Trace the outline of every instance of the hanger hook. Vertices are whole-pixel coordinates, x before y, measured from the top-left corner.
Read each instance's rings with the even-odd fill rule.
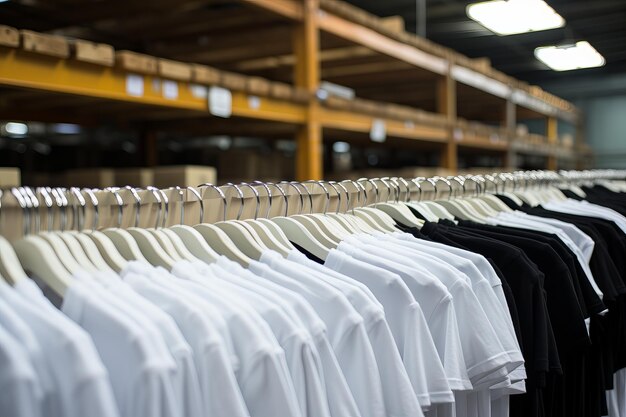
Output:
[[[379,202],[379,191],[378,187],[375,182],[374,179],[361,178],[356,181],[359,183],[363,181],[367,182],[371,184],[375,191],[375,199],[374,206],[376,206]],[[366,195],[366,199],[364,203],[365,206],[367,203],[367,193]],[[364,190],[366,188],[361,184]]]
[[[236,220],[240,220],[240,218],[243,212],[244,204],[244,195],[241,189],[236,185],[232,183],[226,183],[225,186],[234,188],[239,196],[240,204],[237,216],[236,215]]]
[[[124,203],[122,198],[119,193],[119,188],[113,187],[109,187],[105,190],[111,192],[114,197],[117,203],[118,207],[118,223],[117,227],[121,229],[123,214],[123,209]]]
[[[337,214],[339,213],[342,201],[341,193],[338,190],[336,186],[337,183],[334,181],[328,181],[329,186],[331,186],[336,193],[338,198],[338,203],[337,208],[335,214]]]
[[[399,177],[398,176],[397,181],[402,183],[405,186],[406,190],[406,196],[404,200],[404,202],[410,202],[411,200],[411,193],[410,184],[407,180],[402,177]]]
[[[157,188],[156,190],[161,194],[164,207],[163,216],[162,221],[161,228],[165,228],[166,225],[168,220],[169,212],[169,200],[166,193],[162,190]]]
[[[94,208],[94,219],[92,225],[92,231],[95,231],[97,228],[99,220],[99,203],[95,194],[92,189],[86,188],[83,191],[89,196],[92,204]]]
[[[185,216],[184,209],[184,190],[179,186],[175,186],[174,188],[177,192],[179,197],[180,205],[180,225],[183,225]]]
[[[134,227],[139,227],[140,221],[141,199],[137,191],[134,187],[129,186],[125,186],[124,188],[129,191],[131,195],[134,199],[136,208],[135,209],[135,218]]]
[[[240,184],[242,186],[249,187],[252,191],[255,197],[256,201],[256,205],[255,209],[254,220],[258,219],[258,215],[260,208],[260,196],[258,192],[253,186],[245,182]],[[242,200],[242,205],[243,203],[243,198]],[[271,196],[271,193],[268,195]],[[269,190],[269,188],[266,189]]]
[[[30,223],[30,214],[27,209],[26,201],[17,187],[13,187],[11,190],[11,194],[14,196],[23,212],[24,219],[23,224],[23,232],[24,236],[29,235]]]
[[[455,181],[461,185],[462,189],[461,193],[461,197],[465,197],[466,195],[466,190],[465,183],[466,179],[462,176],[455,176],[450,178]]]
[[[272,194],[268,184],[265,183],[257,180],[252,183],[263,187],[265,190],[267,194],[268,200],[268,206],[265,218],[269,218],[271,210],[272,202]],[[260,206],[260,201],[259,204]],[[255,219],[256,221],[256,216]]]
[[[148,186],[146,189],[151,192],[157,205],[157,214],[155,222],[154,229],[158,229],[159,227],[160,220],[162,208],[162,200],[157,188],[153,186]]]
[[[422,192],[421,183],[420,185],[421,178],[419,177],[417,178],[415,178],[411,179],[411,183],[412,181],[416,186],[418,190],[418,202],[421,202],[422,198]]]
[[[38,208],[40,207],[39,200],[33,191],[32,187],[22,187],[22,192],[26,200],[28,206],[29,201],[30,203],[29,207],[31,211],[31,220],[34,219],[34,232],[38,234],[41,230],[41,220]]]
[[[357,204],[360,203],[360,188],[356,185],[354,181],[350,180],[344,180],[338,183],[338,185],[342,187],[346,193],[347,198],[347,202],[346,213],[350,210],[350,205],[352,198],[351,198],[349,190],[342,184],[345,182],[350,182],[355,189],[355,190],[357,194]],[[352,205],[352,214],[354,214],[354,210],[356,205],[356,204]]]
[[[201,194],[191,186],[188,186],[187,189],[188,190],[197,198],[200,205],[199,225],[203,223],[204,209],[204,202],[203,202]]]
[[[47,230],[49,233],[52,229],[53,223],[53,213],[52,209],[53,203],[52,199],[48,190],[46,187],[38,187],[35,192],[42,195],[44,203],[46,207],[47,225]]]
[[[227,215],[227,200],[225,195],[222,190],[218,187],[210,183],[204,183],[199,185],[199,187],[209,187],[216,191],[219,195],[222,200],[223,206],[223,221],[226,221]]]
[[[343,182],[334,182],[336,186],[340,187],[346,195],[346,210],[343,212],[346,213],[349,211],[350,211],[351,201],[351,197],[348,190],[342,183]]]
[[[305,184],[310,183],[315,184],[322,188],[326,196],[326,199],[325,204],[323,210],[323,214],[326,214],[329,206],[330,200],[330,194],[328,190],[324,185],[322,181],[310,180],[300,184]],[[312,212],[312,200],[311,202],[311,214]],[[306,188],[304,185],[302,186]]]
[[[80,215],[76,215],[76,226],[77,226],[76,230],[79,231],[83,230],[85,217],[86,207],[86,201],[80,191],[79,187],[70,187],[70,191],[74,196],[76,200],[80,206],[81,211]]]
[[[296,182],[282,181],[278,184],[280,185],[284,184],[292,187],[295,189],[299,196],[299,203],[300,201],[299,209],[297,213],[301,215],[304,208],[304,198],[302,193],[300,189],[297,187]]]
[[[270,186],[271,186],[275,187],[282,196],[285,204],[285,209],[284,214],[285,218],[288,214],[289,203],[288,198],[285,192],[276,184],[269,182],[267,183],[261,183]],[[266,218],[270,218],[271,201],[271,197],[270,200],[270,205],[269,205]],[[255,181],[255,183],[259,182],[261,181]],[[269,187],[267,188],[269,191]]]

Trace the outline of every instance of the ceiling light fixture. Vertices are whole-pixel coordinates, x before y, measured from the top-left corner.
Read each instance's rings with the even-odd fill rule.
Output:
[[[496,34],[501,35],[508,35],[552,29],[564,26],[566,21],[552,8],[544,0],[492,0],[467,5],[466,12],[468,16]]]
[[[605,58],[599,53],[586,41],[580,41],[575,44],[558,46],[548,46],[536,48],[534,52],[537,59],[538,59],[552,69],[556,71],[564,71],[587,68],[599,67],[605,65]]]

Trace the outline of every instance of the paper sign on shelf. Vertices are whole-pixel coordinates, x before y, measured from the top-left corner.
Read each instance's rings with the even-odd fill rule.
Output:
[[[126,77],[126,93],[131,96],[139,97],[143,96],[144,92],[144,80],[142,76],[133,74],[128,74]]]
[[[192,94],[195,98],[207,98],[208,93],[208,89],[205,86],[197,84],[191,84],[189,88]]]
[[[374,119],[371,126],[370,135],[370,139],[374,142],[379,142],[381,143],[386,141],[386,125],[384,120],[378,119]]]
[[[168,80],[164,80],[162,86],[163,96],[168,99],[174,100],[178,98],[178,86],[177,82]]]
[[[458,142],[463,140],[464,135],[463,130],[459,128],[455,128],[453,131],[453,138]]]
[[[253,95],[248,97],[248,105],[251,109],[258,110],[260,107],[261,103],[261,99],[257,96],[256,96]]]
[[[225,118],[229,118],[232,114],[232,94],[230,90],[221,87],[213,86],[209,88],[208,95],[208,103],[209,111],[212,115]]]

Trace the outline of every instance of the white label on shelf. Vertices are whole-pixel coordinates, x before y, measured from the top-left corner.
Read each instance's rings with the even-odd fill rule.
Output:
[[[455,128],[453,131],[453,138],[458,142],[463,140],[464,133],[463,135],[463,130],[459,128]]]
[[[225,118],[229,118],[232,113],[232,94],[230,90],[220,87],[214,86],[209,88],[208,93],[208,103],[209,111],[212,115]]]
[[[405,121],[404,126],[407,129],[414,129],[415,127],[415,123],[412,121]]]
[[[496,143],[500,141],[499,135],[494,133],[490,135],[490,142],[492,143]]]
[[[386,138],[386,125],[384,120],[378,119],[374,119],[371,126],[370,135],[370,139],[374,142],[385,142]]]
[[[163,96],[167,99],[176,100],[178,97],[178,83],[174,81],[168,80],[164,80],[162,84],[162,86]]]
[[[126,93],[131,96],[139,97],[143,96],[144,92],[144,80],[142,76],[133,74],[128,74],[126,78]]]
[[[203,99],[207,97],[208,91],[207,87],[206,87],[202,85],[195,84],[191,84],[190,87],[189,87],[193,97],[198,98],[203,98]]]
[[[248,97],[248,106],[252,109],[257,110],[259,109],[261,104],[261,99],[257,96],[253,96],[253,95]]]

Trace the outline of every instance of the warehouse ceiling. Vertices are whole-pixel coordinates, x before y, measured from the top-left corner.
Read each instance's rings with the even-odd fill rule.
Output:
[[[488,57],[495,68],[515,77],[533,83],[542,84],[557,80],[588,78],[626,71],[626,0],[547,0],[548,4],[554,8],[566,21],[566,26],[562,28],[532,33],[507,36],[498,36],[467,17],[465,9],[466,5],[478,1],[452,0],[425,0],[427,15],[426,24],[426,36],[431,40],[456,50],[472,58]],[[551,70],[534,58],[534,48],[541,46],[558,44],[568,40],[587,40],[606,58],[606,66],[599,68],[558,73]],[[406,31],[416,32],[416,0],[347,0],[351,3],[381,17],[400,15],[405,19]]]

